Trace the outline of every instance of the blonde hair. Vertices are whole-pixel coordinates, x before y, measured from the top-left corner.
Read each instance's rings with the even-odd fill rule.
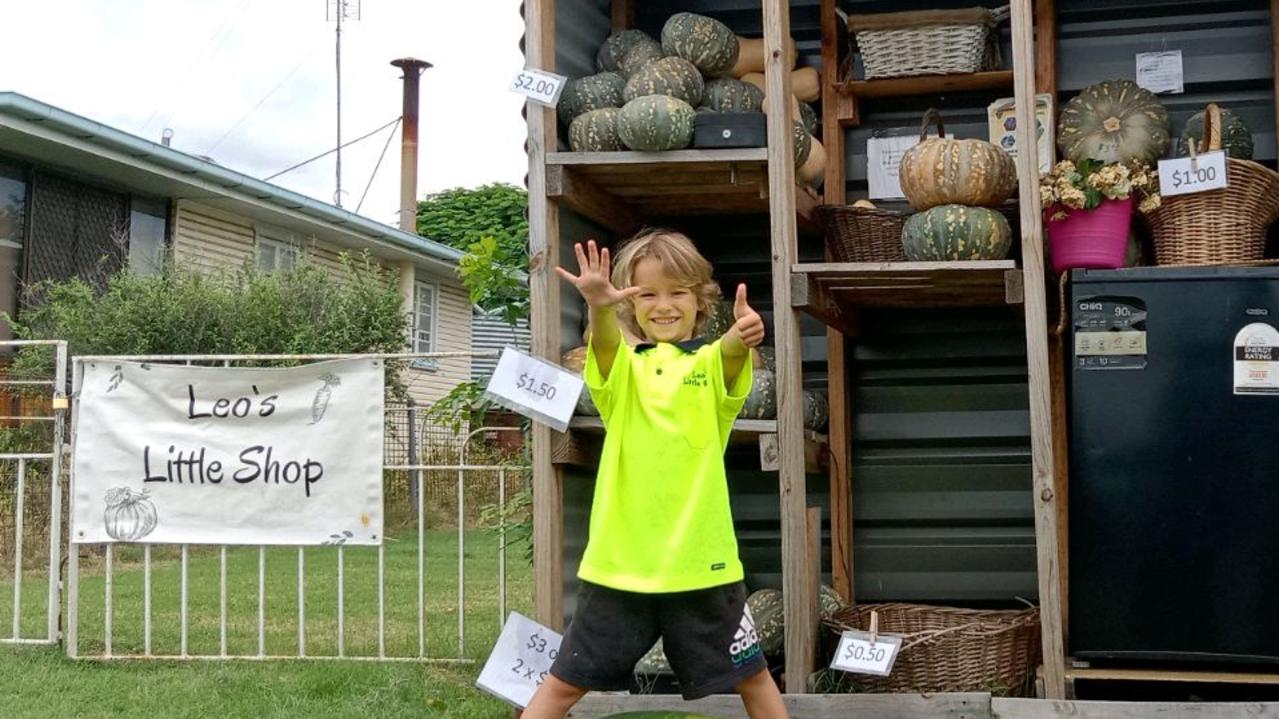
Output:
[[[691,289],[696,298],[698,311],[694,327],[694,335],[701,334],[715,303],[721,296],[719,285],[712,280],[712,266],[697,250],[692,240],[682,233],[663,228],[646,228],[622,244],[613,262],[612,281],[615,287],[622,289],[632,286],[634,270],[642,260],[651,259],[658,261],[664,273]],[[633,302],[619,303],[617,310],[620,320],[631,332],[640,337],[645,337],[636,319]]]

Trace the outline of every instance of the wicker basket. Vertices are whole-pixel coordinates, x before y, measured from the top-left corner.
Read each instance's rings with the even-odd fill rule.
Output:
[[[865,79],[944,74],[963,74],[998,68],[1002,63],[999,51],[998,34],[991,32],[997,23],[1008,17],[1008,6],[996,9],[976,8],[954,11],[921,11],[849,16],[848,25],[862,56]],[[851,73],[845,73],[846,78],[851,79]]]
[[[883,209],[858,207],[850,205],[824,205],[817,208],[825,230],[825,240],[834,260],[838,262],[906,262],[902,243],[902,231],[909,214]]]
[[[841,608],[822,622],[832,636],[849,629],[869,631],[872,610],[878,613],[879,631],[903,636],[903,641],[890,676],[848,675],[856,692],[922,693],[979,691],[1009,696],[1023,695],[1030,691],[1041,654],[1039,610],[1035,608],[1016,610],[979,610],[899,603],[865,604]]]
[[[1268,227],[1279,218],[1279,174],[1254,161],[1226,158],[1228,186],[1218,190],[1163,198],[1161,207],[1146,215],[1154,240],[1156,265],[1208,265],[1254,263],[1263,259]],[[1208,151],[1221,149],[1221,131],[1220,112],[1216,104],[1210,104],[1205,113],[1205,139]],[[1191,142],[1192,158],[1196,150]]]

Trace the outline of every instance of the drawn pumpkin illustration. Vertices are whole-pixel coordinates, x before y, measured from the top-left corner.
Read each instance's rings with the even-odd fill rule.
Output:
[[[105,498],[106,508],[104,515],[105,530],[109,536],[118,541],[127,542],[137,541],[151,533],[157,525],[157,512],[146,491],[135,491],[126,487],[117,487],[107,491]]]

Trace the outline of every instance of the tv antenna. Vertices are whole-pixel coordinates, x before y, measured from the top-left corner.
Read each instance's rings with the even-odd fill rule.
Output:
[[[342,184],[341,157],[342,136],[341,129],[341,34],[344,20],[360,20],[362,0],[326,0],[326,21],[336,21],[335,40],[336,93],[336,132],[335,173],[336,179],[334,197],[334,204],[341,208]]]

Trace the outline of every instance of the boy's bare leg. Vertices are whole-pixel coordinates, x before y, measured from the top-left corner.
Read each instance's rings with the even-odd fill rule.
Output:
[[[548,674],[545,680],[535,693],[527,708],[521,713],[521,719],[563,719],[569,710],[586,694],[588,690],[577,687]]]
[[[788,715],[779,690],[767,670],[761,670],[759,673],[737,685],[735,689],[742,698],[746,711],[751,719],[788,719]]]

